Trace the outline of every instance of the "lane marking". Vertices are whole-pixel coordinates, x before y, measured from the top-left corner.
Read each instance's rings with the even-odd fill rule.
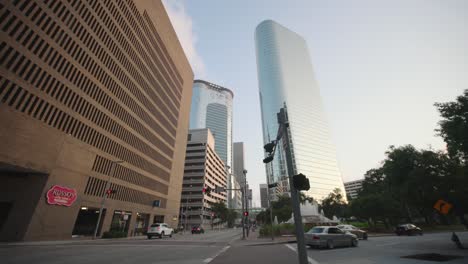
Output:
[[[308,255],[307,259],[308,257],[308,262],[311,264],[318,264],[320,263],[310,257]],[[289,244],[285,244],[285,246],[297,253],[297,249],[291,245]]]
[[[208,258],[203,261],[205,263],[210,263],[212,261],[218,256],[223,253],[230,248],[229,244],[228,246],[226,246],[219,251],[214,255],[212,257]]]

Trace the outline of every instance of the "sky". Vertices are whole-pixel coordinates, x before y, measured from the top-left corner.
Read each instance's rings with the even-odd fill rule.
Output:
[[[202,79],[231,89],[234,93],[233,128],[234,142],[244,141],[249,184],[253,190],[253,206],[259,206],[259,184],[267,182],[263,162],[263,147],[254,37],[255,28],[262,20],[271,19],[294,31],[306,39],[329,123],[343,180],[347,181],[361,179],[366,171],[379,166],[385,157],[385,152],[391,144],[397,146],[412,144],[418,148],[445,149],[445,144],[435,131],[440,117],[433,103],[452,101],[468,87],[468,0],[326,0],[290,0],[286,1],[262,0],[243,0],[229,1],[209,0],[199,1],[163,0],[164,4],[181,43],[195,73],[195,79]]]

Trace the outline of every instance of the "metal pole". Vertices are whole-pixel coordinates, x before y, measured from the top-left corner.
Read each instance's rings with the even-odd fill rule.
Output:
[[[241,215],[242,222],[241,220],[243,232],[242,239],[245,240],[245,222],[244,217],[245,219],[244,215],[245,209],[245,193],[243,188],[241,188],[242,198],[242,217]]]
[[[273,215],[272,211],[273,209],[272,207],[270,197],[269,178],[267,175],[267,196],[268,206],[270,210],[270,221],[271,229],[270,231],[271,235],[271,239],[274,240],[273,227]]]
[[[283,131],[283,142],[284,146],[288,172],[292,206],[294,217],[297,241],[299,264],[308,264],[308,260],[305,243],[304,235],[304,231],[300,209],[299,197],[298,192],[295,188],[293,182],[293,177],[294,173],[293,164],[290,145],[289,143],[290,137],[288,129],[289,125],[286,110],[285,108],[281,108],[278,118],[278,120]]]
[[[122,163],[124,161],[112,161],[112,165],[111,170],[109,174],[109,177],[106,183],[105,191],[102,198],[101,203],[101,205],[97,222],[95,228],[94,232],[93,239],[96,239],[98,230],[102,215],[103,211],[103,210],[107,196],[107,190],[109,189],[110,185],[110,181],[113,176],[116,164],[118,163]]]

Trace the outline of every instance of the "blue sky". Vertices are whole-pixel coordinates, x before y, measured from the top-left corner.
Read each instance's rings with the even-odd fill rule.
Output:
[[[197,78],[202,79],[230,88],[234,93],[234,141],[245,141],[248,180],[254,192],[254,205],[259,205],[259,195],[258,184],[266,182],[264,167],[261,161],[263,157],[260,108],[259,104],[254,39],[254,29],[264,19],[272,19],[303,36],[307,42],[329,121],[344,182],[361,178],[366,171],[379,165],[389,145],[412,144],[419,148],[445,149],[445,145],[434,130],[440,118],[432,103],[454,100],[464,89],[468,89],[468,0],[403,0],[381,1],[372,0],[282,1],[261,0],[255,1],[198,1],[166,0],[164,3]]]

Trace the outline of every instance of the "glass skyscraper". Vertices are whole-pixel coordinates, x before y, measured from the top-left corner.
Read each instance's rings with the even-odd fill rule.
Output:
[[[232,112],[233,92],[227,88],[201,80],[195,80],[193,86],[192,104],[190,114],[190,129],[194,129],[209,128],[214,136],[215,140],[215,151],[227,166],[232,167]]]
[[[215,139],[215,150],[224,163],[229,169],[229,171],[233,171],[233,151],[232,128],[232,114],[233,92],[227,88],[202,80],[195,80],[193,86],[192,102],[190,114],[190,129],[194,129],[209,128]],[[234,192],[228,191],[227,194],[228,206],[233,207]],[[229,172],[228,178],[227,188],[233,188],[235,179]]]
[[[337,162],[335,149],[330,137],[328,125],[321,100],[318,84],[315,78],[311,61],[306,42],[300,35],[271,20],[266,20],[258,25],[255,32],[256,55],[263,129],[263,138],[265,144],[275,139],[278,129],[277,114],[282,107],[286,107],[290,123],[292,154],[295,173],[302,173],[309,178],[311,189],[305,193],[317,199],[322,199],[336,188],[340,188],[344,194],[344,186]],[[278,144],[277,152],[273,161],[266,166],[267,177],[270,183],[279,181],[282,177],[287,176],[287,170],[282,144]]]

